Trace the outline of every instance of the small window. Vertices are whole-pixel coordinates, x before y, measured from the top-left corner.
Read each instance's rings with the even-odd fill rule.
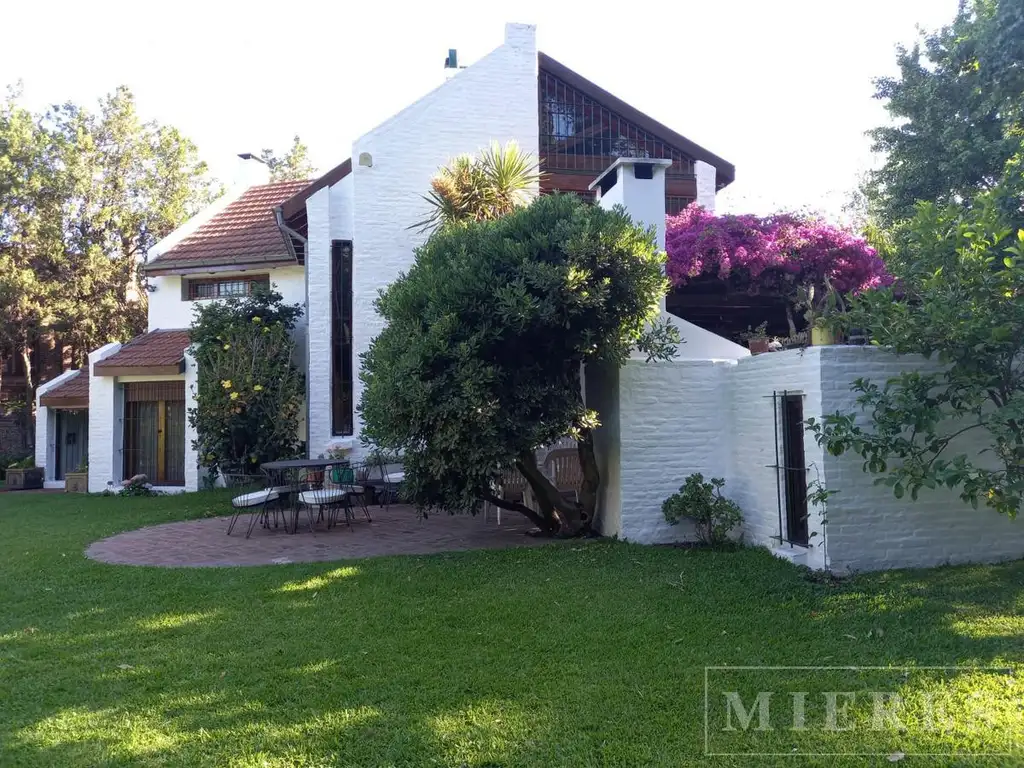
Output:
[[[250,296],[259,288],[269,288],[269,275],[262,275],[254,277],[239,277],[204,279],[193,279],[187,280],[187,290],[185,294],[188,300],[198,300]]]

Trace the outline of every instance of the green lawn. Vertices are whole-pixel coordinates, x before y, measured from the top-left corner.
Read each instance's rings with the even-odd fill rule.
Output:
[[[641,547],[612,542],[558,543],[540,548],[257,568],[173,570],[102,565],[83,558],[83,548],[97,538],[143,525],[224,511],[224,497],[203,493],[184,498],[131,499],[0,493],[0,766],[649,766],[889,765],[880,757],[704,757],[704,684],[707,665],[1016,665],[1024,663],[1024,564],[866,575],[835,586],[810,580],[800,571],[758,549],[728,553]],[[1020,677],[963,672],[950,682],[954,704],[980,695],[1008,702],[984,729],[958,718],[950,731],[870,732],[773,732],[714,735],[715,751],[949,752],[1006,751],[1017,756],[977,760],[905,758],[912,765],[1023,765]],[[867,682],[846,671],[733,671],[711,686],[733,686],[745,695],[799,683],[814,692],[851,689]],[[939,682],[924,670],[900,678],[901,691],[911,697]],[[866,723],[860,703],[851,710],[852,723]]]

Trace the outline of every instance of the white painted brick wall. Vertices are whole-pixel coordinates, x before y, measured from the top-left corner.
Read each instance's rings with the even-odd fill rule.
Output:
[[[412,265],[414,248],[423,242],[425,236],[409,227],[424,218],[428,210],[422,198],[438,168],[457,155],[475,152],[494,141],[516,140],[524,151],[538,155],[537,64],[534,26],[507,25],[504,44],[358,140],[353,144],[354,218],[354,353],[356,360],[383,326],[372,305],[379,291]],[[361,153],[372,155],[373,167],[358,165]],[[361,382],[355,377],[355,402],[361,397]]]
[[[116,483],[121,480],[122,414],[121,388],[116,385],[114,377],[92,375],[90,380],[89,399],[89,492],[96,493],[106,490],[109,481]],[[94,371],[95,363],[117,352],[122,346],[117,343],[110,343],[92,352],[88,356],[90,371]]]
[[[821,414],[820,347],[811,348],[764,354],[741,359],[732,373],[729,428],[733,436],[733,470],[725,490],[730,497],[740,505],[744,515],[743,539],[748,543],[772,547],[779,546],[779,493],[775,465],[782,462],[781,447],[777,463],[776,406],[772,398],[773,393],[785,391],[803,395],[804,418]],[[804,450],[809,482],[815,477],[815,471],[824,474],[823,455],[812,435],[804,433]],[[808,529],[819,534],[810,538],[810,565],[824,565],[824,553],[820,516],[811,509]]]
[[[944,489],[922,492],[917,503],[906,497],[898,501],[889,487],[873,486],[874,475],[864,474],[860,457],[848,454],[841,457],[827,457],[826,480],[829,487],[842,491],[830,499],[827,525],[829,558],[836,570],[870,570],[894,567],[931,566],[947,563],[990,562],[1024,557],[1024,519],[1011,520],[982,506],[977,511],[960,501],[955,492]],[[860,412],[850,385],[858,376],[880,383],[904,370],[935,370],[935,364],[916,356],[899,357],[875,347],[836,347],[822,349],[822,383],[824,412]],[[980,433],[961,443],[961,450],[973,453],[986,446],[986,438]]]
[[[725,494],[738,503],[744,514],[743,538],[751,544],[778,546],[779,510],[775,465],[775,415],[772,392],[786,390],[803,395],[806,416],[820,413],[821,392],[818,348],[726,361],[680,361],[650,364],[631,360],[619,371],[618,404],[587,391],[606,424],[600,440],[611,441],[615,428],[621,433],[617,471],[615,450],[601,445],[612,466],[601,469],[610,486],[603,497],[602,531],[646,544],[692,538],[692,525],[667,526],[660,507],[665,498],[677,491],[687,476],[695,472],[726,479]],[[805,435],[804,445],[807,462],[823,473],[822,454],[811,435]],[[810,528],[819,534],[811,539],[811,563],[824,562],[820,524],[812,517]]]
[[[703,161],[698,160],[695,164],[696,186],[696,200],[697,204],[709,211],[714,211],[716,202],[716,171],[715,167]]]
[[[154,276],[149,279],[150,284],[154,290],[148,294],[149,307],[148,314],[148,330],[162,329],[187,328],[192,325],[194,307],[201,302],[181,300],[181,275]],[[305,305],[306,300],[305,281],[305,269],[299,265],[265,270],[249,270],[236,273],[240,275],[269,274],[271,283],[275,290],[281,293],[286,303]],[[225,276],[221,273],[217,274],[211,273],[206,275],[192,275],[197,278]],[[298,322],[300,326],[305,326],[305,317]]]
[[[308,444],[309,455],[314,457],[322,453],[331,436],[331,266],[330,262],[332,201],[330,189],[321,189],[306,200],[307,224],[306,264],[308,277],[308,305],[309,309],[307,358]]]
[[[586,367],[584,378],[586,406],[598,412],[601,424],[594,432],[595,457],[601,479],[596,508],[596,528],[602,535],[616,537],[621,536],[621,470],[619,396],[619,369],[615,366],[595,365]]]
[[[730,475],[731,452],[728,425],[729,403],[729,373],[735,364],[728,362],[694,361],[654,363],[630,360],[619,371],[619,424],[621,439],[621,536],[631,541],[650,543],[677,541],[692,538],[692,526],[683,523],[673,527],[664,522],[662,502],[678,490],[686,476],[701,471],[706,477]]]

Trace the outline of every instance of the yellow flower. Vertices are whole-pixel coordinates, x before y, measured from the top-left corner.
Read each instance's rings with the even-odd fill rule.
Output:
[[[223,347],[224,350],[229,350],[231,345],[229,344],[224,344]]]
[[[263,390],[263,389],[262,385],[258,385],[258,384],[253,387],[254,392],[259,392]]]
[[[224,389],[231,389],[232,385],[232,381],[230,380],[223,380],[222,379],[221,384]]]
[[[258,324],[262,322],[262,321],[261,317],[257,316],[253,316],[252,321],[253,323]]]
[[[231,401],[232,400],[237,400],[239,396],[239,392],[232,392],[230,396]]]
[[[263,327],[263,331],[261,331],[265,334],[269,334],[270,332],[270,328],[268,327]]]

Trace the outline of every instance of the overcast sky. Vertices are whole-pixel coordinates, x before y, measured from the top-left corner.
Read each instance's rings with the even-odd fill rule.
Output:
[[[123,83],[134,90],[143,116],[175,125],[193,139],[217,176],[230,181],[236,153],[270,147],[283,150],[297,132],[308,143],[319,170],[331,168],[349,154],[351,141],[441,82],[446,49],[458,48],[460,63],[470,63],[501,43],[505,21],[537,23],[540,49],[646,113],[735,164],[738,179],[720,198],[720,207],[734,212],[810,208],[836,215],[872,159],[865,131],[886,119],[880,104],[872,99],[872,77],[894,72],[894,45],[914,42],[917,27],[934,28],[951,20],[958,0],[673,0],[669,2],[521,2],[514,4],[435,0],[431,2],[233,2],[180,0],[170,3],[92,1],[88,2],[11,2],[4,9],[5,42],[0,48],[0,84],[23,80],[29,107],[70,99],[86,104]]]

